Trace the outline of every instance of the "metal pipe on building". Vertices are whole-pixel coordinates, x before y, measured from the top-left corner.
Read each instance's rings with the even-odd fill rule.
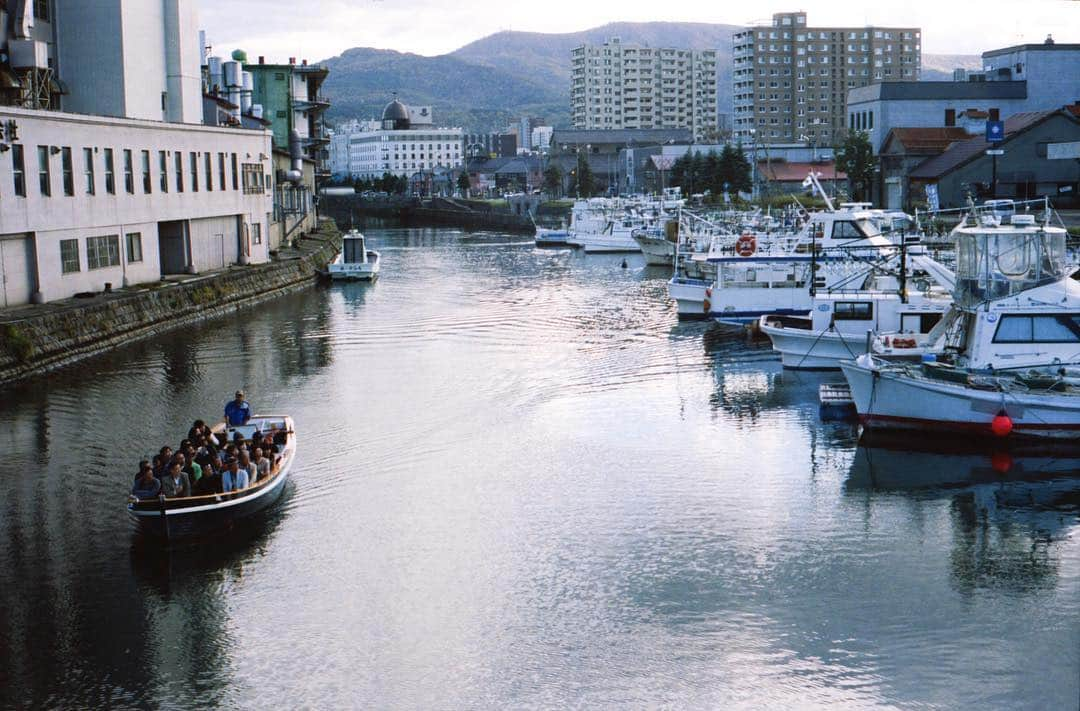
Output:
[[[241,90],[241,111],[245,116],[251,112],[253,91],[253,73],[244,71],[241,74],[242,89]]]
[[[303,176],[303,152],[300,134],[297,129],[292,129],[289,134],[289,151],[291,163],[291,168],[286,174],[286,179],[294,184],[298,185],[302,182]]]

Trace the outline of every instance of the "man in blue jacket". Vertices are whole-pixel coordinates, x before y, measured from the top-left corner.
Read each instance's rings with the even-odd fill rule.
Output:
[[[252,415],[250,406],[244,399],[244,393],[239,389],[235,394],[235,399],[227,404],[224,411],[225,418],[230,426],[246,425]]]

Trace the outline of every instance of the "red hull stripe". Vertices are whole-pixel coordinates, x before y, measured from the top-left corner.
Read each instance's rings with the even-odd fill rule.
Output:
[[[963,431],[989,433],[991,424],[989,419],[984,423],[976,423],[893,416],[876,414],[870,415],[863,414],[859,416],[861,424],[872,426],[877,423],[953,429]],[[1040,423],[1018,423],[1014,422],[1014,432],[1067,430],[1080,432],[1080,422],[1064,424]]]

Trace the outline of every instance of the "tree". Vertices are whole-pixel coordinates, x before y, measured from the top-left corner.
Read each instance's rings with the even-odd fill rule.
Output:
[[[471,187],[471,183],[468,172],[462,171],[457,180],[457,186],[463,197],[468,197]]]
[[[836,170],[846,173],[853,198],[857,201],[866,200],[869,196],[871,187],[873,182],[875,163],[869,138],[867,133],[860,131],[850,131],[846,137],[843,143],[836,152]]]
[[[592,196],[595,191],[595,178],[587,159],[587,155],[579,151],[577,155],[577,164],[575,169],[572,174],[573,178],[572,190],[577,196],[587,198]]]
[[[726,186],[720,188],[732,192],[748,192],[752,191],[751,174],[751,167],[742,150],[729,144],[724,147],[719,157],[721,182]]]
[[[560,196],[563,176],[559,166],[555,164],[550,164],[544,172],[543,177],[543,185],[545,192],[552,196]]]

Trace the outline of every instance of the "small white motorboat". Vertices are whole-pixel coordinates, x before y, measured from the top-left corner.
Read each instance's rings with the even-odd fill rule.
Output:
[[[380,256],[379,252],[367,248],[365,236],[357,230],[350,230],[343,238],[342,251],[332,263],[327,267],[327,276],[333,280],[374,280],[378,276],[380,265]]]

